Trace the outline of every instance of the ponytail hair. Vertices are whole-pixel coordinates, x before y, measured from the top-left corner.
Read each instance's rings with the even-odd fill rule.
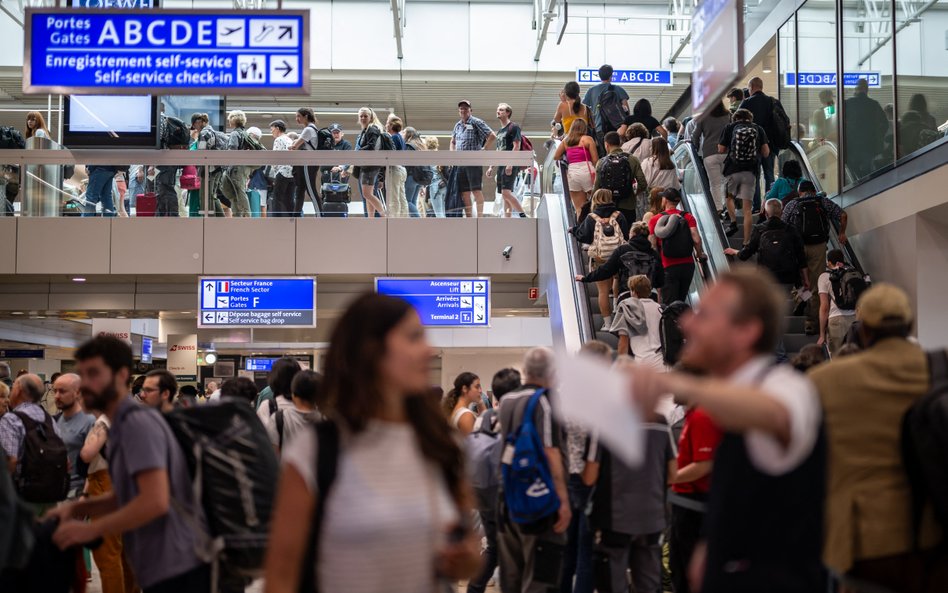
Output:
[[[570,100],[572,112],[577,115],[581,113],[582,108],[582,104],[580,96],[580,88],[578,83],[574,81],[569,81],[564,87],[564,95]]]
[[[450,418],[458,402],[464,387],[470,388],[479,376],[469,372],[462,372],[455,378],[453,388],[442,398],[442,407],[446,417]]]

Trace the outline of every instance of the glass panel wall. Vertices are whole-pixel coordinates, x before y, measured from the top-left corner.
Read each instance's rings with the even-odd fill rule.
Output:
[[[944,137],[944,132],[939,130],[948,119],[948,96],[945,81],[948,76],[948,61],[941,59],[933,59],[933,54],[944,53],[945,10],[948,6],[948,0],[938,0],[932,4],[924,4],[920,2],[899,2],[896,9],[896,73],[898,130],[897,159],[921,150]]]
[[[844,73],[842,82],[844,102],[842,108],[844,141],[843,150],[845,164],[854,181],[859,181],[894,163],[895,158],[894,115],[895,92],[894,88],[892,2],[871,1],[860,4],[845,4],[842,13],[842,64]]]
[[[839,143],[837,103],[837,11],[835,2],[822,0],[809,0],[797,13],[798,66],[796,76],[799,101],[799,120],[806,130],[801,142],[808,155],[812,168],[824,191],[829,195],[837,194],[840,189],[838,168]]]
[[[797,72],[796,63],[796,40],[795,17],[793,17],[778,30],[778,45],[777,49],[778,61],[778,81],[779,97],[792,123],[791,132],[791,138],[799,142],[806,132],[801,130],[800,120],[798,116],[795,73]]]

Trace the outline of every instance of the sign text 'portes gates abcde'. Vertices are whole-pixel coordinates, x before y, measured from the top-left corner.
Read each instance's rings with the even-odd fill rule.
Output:
[[[376,293],[400,298],[407,301],[416,309],[423,325],[446,327],[488,327],[490,323],[490,279],[484,278],[376,278]]]
[[[23,85],[24,93],[89,94],[214,94],[269,95],[309,94],[309,11],[290,10],[245,12],[190,10],[157,10],[145,12],[83,9],[28,9],[27,16]]]
[[[669,70],[621,70],[615,69],[611,78],[612,83],[621,86],[671,86],[673,82],[673,72]],[[579,68],[577,72],[577,82],[581,84],[597,84],[601,82],[597,69],[587,68]]]
[[[785,75],[784,86],[788,87],[833,88],[837,87],[837,72],[787,72]],[[855,88],[860,79],[865,79],[870,88],[881,88],[881,74],[877,72],[848,72],[843,74],[843,88]]]
[[[199,280],[199,305],[198,328],[255,327],[307,328],[316,327],[316,279],[311,277],[289,277],[267,278],[239,277],[224,278],[220,277],[206,277]]]

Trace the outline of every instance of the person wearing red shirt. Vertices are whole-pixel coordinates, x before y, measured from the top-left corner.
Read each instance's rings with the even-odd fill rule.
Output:
[[[691,406],[686,413],[683,427],[678,443],[677,458],[669,472],[669,479],[672,489],[669,500],[672,506],[669,540],[670,554],[669,563],[675,593],[689,593],[688,569],[693,551],[701,536],[705,507],[711,484],[711,475],[714,453],[723,436],[722,431],[702,409]]]
[[[665,282],[662,292],[662,304],[667,305],[676,301],[685,301],[691,286],[695,270],[695,254],[700,259],[704,258],[702,243],[698,232],[696,219],[690,214],[679,209],[681,194],[678,190],[670,188],[661,192],[663,213],[652,217],[649,221],[650,240],[653,246],[661,255],[665,276]],[[667,253],[674,242],[676,251],[681,245],[681,240],[688,241],[679,236],[686,229],[677,229],[663,241],[656,234],[656,227],[667,218],[663,215],[681,215],[681,221],[686,223],[694,254],[671,256]],[[662,244],[666,241],[669,243],[668,248]]]

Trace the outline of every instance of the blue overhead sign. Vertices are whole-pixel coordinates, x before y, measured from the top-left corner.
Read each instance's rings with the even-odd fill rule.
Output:
[[[671,70],[614,70],[612,83],[622,86],[669,86],[673,84],[673,74]],[[577,70],[577,81],[581,84],[597,84],[601,82],[597,69],[584,68]]]
[[[148,364],[152,363],[153,357],[153,339],[148,337],[142,337],[142,344],[140,362],[144,364]]]
[[[10,349],[6,350],[0,350],[0,359],[22,359],[27,358],[34,359],[43,359],[45,356],[45,351],[42,349]]]
[[[75,8],[113,9],[128,9],[132,10],[139,9],[149,9],[158,8],[159,0],[72,0],[71,6]]]
[[[833,72],[806,72],[802,73],[788,72],[785,75],[785,86],[790,87],[796,86],[803,87],[823,88],[825,87],[832,88],[837,86],[837,74]],[[870,88],[881,88],[881,74],[877,72],[849,72],[844,74],[843,81],[844,88],[855,88],[860,79],[866,79]]]
[[[95,9],[28,9],[23,84],[25,93],[96,94],[221,94],[262,95],[309,94],[309,11],[265,11],[243,12],[164,10],[141,12]]]
[[[244,278],[202,278],[199,283],[199,303],[198,328],[249,327],[316,327],[316,280],[312,278]]]
[[[273,364],[275,360],[271,358],[247,358],[245,361],[245,370],[255,372],[271,372]]]
[[[446,327],[486,327],[490,325],[490,280],[482,278],[376,278],[376,289],[377,293],[401,298],[413,305],[420,317],[423,325]]]

